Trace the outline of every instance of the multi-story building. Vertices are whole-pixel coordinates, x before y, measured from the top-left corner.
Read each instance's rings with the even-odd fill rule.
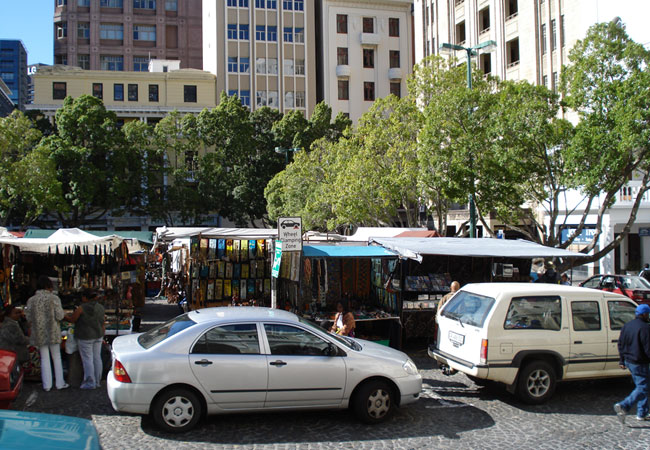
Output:
[[[27,104],[32,104],[34,100],[34,92],[33,75],[38,72],[39,68],[44,67],[50,67],[46,64],[37,63],[39,64],[30,64],[27,69],[28,77],[28,87]]]
[[[318,28],[320,38],[319,53],[319,97],[332,107],[334,113],[343,112],[355,121],[370,108],[375,99],[393,94],[399,97],[406,93],[406,78],[411,72],[413,64],[412,21],[413,0],[383,0],[379,1],[357,0],[320,0]]]
[[[21,40],[10,40],[2,39],[0,42],[0,77],[4,82],[11,92],[9,96],[11,100],[19,109],[23,110],[27,101],[28,93],[27,62],[27,52]]]
[[[147,71],[149,59],[179,59],[181,68],[202,68],[201,0],[50,0],[55,2],[54,21],[54,64],[70,65],[92,70],[129,71]]]
[[[480,53],[472,60],[482,71],[506,80],[523,80],[557,90],[563,65],[569,64],[568,53],[577,41],[584,38],[589,27],[598,22],[606,22],[617,18],[599,16],[598,2],[588,0],[414,0],[414,31],[416,63],[427,56],[439,53],[440,46],[444,43],[473,47],[490,40],[496,41],[496,49],[491,53]],[[646,192],[630,232],[620,246],[588,270],[604,273],[636,268],[650,261],[650,195]],[[607,245],[624,229],[642,180],[636,174],[617,196],[616,203],[609,208],[603,219],[603,231],[599,243],[600,248]],[[562,232],[566,236],[572,225],[579,223],[584,207],[579,206],[583,197],[575,193],[562,205],[569,227]],[[596,199],[583,236],[575,241],[578,245],[590,242],[597,219],[595,212],[601,199]],[[467,220],[467,212],[453,211],[454,223],[459,224]],[[464,52],[456,56],[464,64],[466,56]],[[574,114],[569,114],[568,119],[577,120]]]
[[[15,108],[14,102],[10,99],[11,91],[0,77],[0,117],[5,117],[9,115]]]
[[[213,0],[203,2],[203,68],[217,76],[217,93],[225,91],[230,95],[238,95],[244,105],[254,110],[266,106],[277,109],[285,113],[292,110],[299,110],[306,116],[310,115],[316,104],[316,41],[315,24],[316,8],[314,0]]]

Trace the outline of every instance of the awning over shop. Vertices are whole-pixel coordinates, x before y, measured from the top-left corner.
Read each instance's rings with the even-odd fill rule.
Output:
[[[156,229],[156,240],[161,241],[169,242],[177,239],[200,235],[204,238],[261,239],[277,238],[277,229],[257,228],[221,228],[199,227],[160,227]]]
[[[394,251],[404,258],[409,258],[421,262],[424,255],[440,255],[474,257],[500,257],[521,258],[554,257],[570,258],[583,257],[587,255],[570,251],[541,245],[525,240],[512,240],[481,238],[407,238],[372,238],[371,242],[376,243],[387,249]]]
[[[376,246],[345,246],[327,245],[319,246],[305,245],[303,248],[303,255],[306,257],[319,257],[342,258],[383,258],[387,257],[398,258],[397,254],[382,247]]]
[[[88,233],[98,237],[104,237],[114,235],[116,235],[124,239],[128,239],[137,240],[143,243],[151,245],[153,244],[153,232],[147,231],[114,231],[92,230],[83,230]],[[57,230],[42,229],[28,229],[25,234],[24,238],[48,238]]]
[[[20,248],[21,251],[40,253],[64,253],[79,247],[82,254],[95,254],[95,252],[103,251],[105,247],[114,250],[122,243],[123,239],[114,235],[99,237],[75,228],[69,229],[60,229],[53,233],[47,238],[0,238],[0,244],[9,244]]]

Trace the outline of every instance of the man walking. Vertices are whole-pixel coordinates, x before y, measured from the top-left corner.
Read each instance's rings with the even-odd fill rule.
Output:
[[[648,324],[650,313],[650,306],[646,304],[638,305],[635,312],[636,318],[625,324],[621,330],[618,342],[619,358],[619,364],[622,369],[628,368],[635,384],[635,389],[622,401],[613,405],[620,422],[624,424],[626,415],[636,403],[637,407],[637,420],[649,420],[648,393],[650,370],[650,328]]]

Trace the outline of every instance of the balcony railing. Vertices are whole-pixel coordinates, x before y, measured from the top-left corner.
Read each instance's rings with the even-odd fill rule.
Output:
[[[616,202],[614,206],[631,206],[636,200],[638,194],[640,190],[640,186],[624,186],[617,194],[616,198]],[[650,191],[647,191],[643,194],[640,206],[645,207],[650,207]]]

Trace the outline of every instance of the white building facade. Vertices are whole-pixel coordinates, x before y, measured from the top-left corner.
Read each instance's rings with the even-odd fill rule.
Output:
[[[563,65],[569,64],[568,55],[576,41],[584,38],[589,27],[596,23],[616,19],[599,14],[598,1],[588,0],[414,0],[414,33],[416,64],[428,55],[439,54],[440,44],[449,43],[470,47],[493,39],[498,46],[492,53],[477,54],[473,62],[485,72],[506,80],[524,80],[537,85],[544,85],[553,90],[557,89]],[[596,272],[605,273],[635,271],[646,263],[650,263],[650,196],[647,192],[643,197],[637,216],[628,236],[616,250],[589,267],[586,276]],[[618,193],[615,204],[605,213],[599,247],[603,247],[619,234],[629,219],[631,208],[641,184],[639,177],[635,177]],[[594,213],[588,217],[586,230],[574,249],[590,241],[597,219]],[[564,206],[565,211],[581,211],[579,207],[582,197],[574,192]],[[582,217],[577,214],[568,214],[558,219],[558,224],[577,225]],[[599,205],[597,200],[592,207],[595,214]],[[458,54],[459,59],[464,62],[465,54]],[[567,118],[575,119],[573,114]]]
[[[369,109],[375,99],[393,94],[401,96],[406,94],[406,80],[413,67],[412,20],[413,0],[321,0],[319,15],[320,19],[319,28],[321,43],[319,58],[322,62],[319,75],[319,82],[323,100],[332,107],[333,115],[343,111],[354,123]]]

